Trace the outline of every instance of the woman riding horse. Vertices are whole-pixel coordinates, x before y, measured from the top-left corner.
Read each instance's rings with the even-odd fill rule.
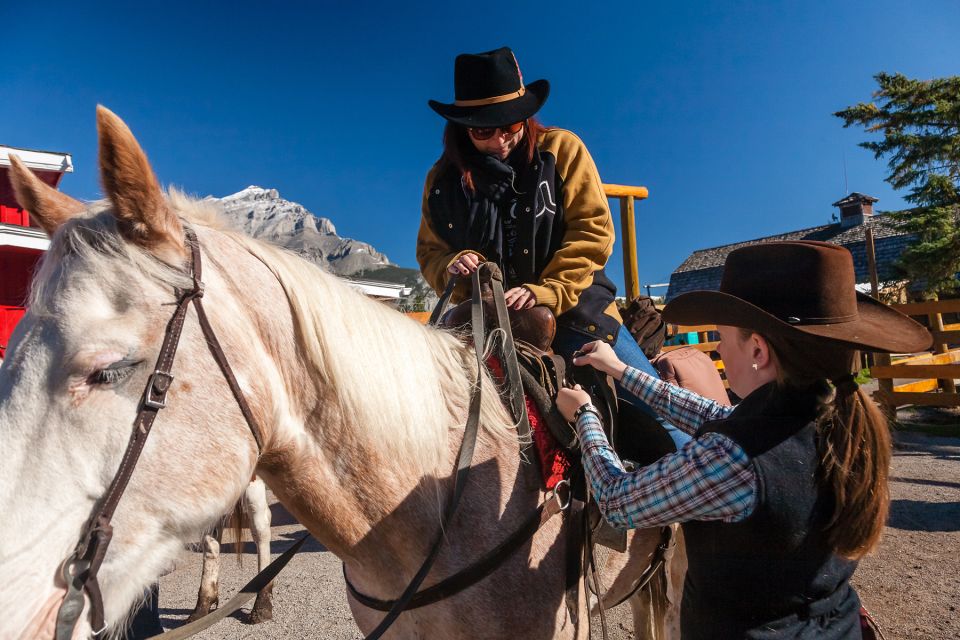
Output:
[[[592,366],[615,377],[696,439],[651,465],[628,473],[610,446],[588,395],[580,389],[563,389],[557,403],[567,420],[576,420],[588,481],[607,520],[620,528],[682,522],[689,564],[681,607],[683,639],[782,638],[852,639],[861,637],[860,602],[849,582],[859,559],[877,545],[889,508],[887,479],[891,448],[887,422],[854,379],[857,349],[909,353],[927,349],[932,337],[921,325],[856,290],[852,256],[845,248],[818,242],[785,242],[748,246],[729,253],[720,290],[685,293],[666,305],[665,320],[682,324],[716,323],[722,341],[718,346],[731,389],[744,400],[735,408],[724,406],[626,366],[606,344],[595,341],[574,363]]]
[[[615,239],[615,229],[597,169],[583,142],[568,130],[544,127],[534,117],[549,94],[549,83],[542,79],[525,84],[513,51],[506,47],[484,53],[458,55],[454,65],[455,102],[449,105],[430,100],[429,106],[446,120],[443,154],[426,177],[416,255],[425,278],[437,292],[443,291],[452,275],[469,276],[483,260],[496,262],[504,273],[507,304],[516,310],[543,304],[557,317],[558,328],[553,350],[568,358],[588,341],[598,339],[610,344],[621,359],[653,376],[657,374],[622,322],[614,300],[616,289],[604,269]],[[454,303],[467,297],[467,278],[454,292]],[[688,437],[666,425],[680,444]]]

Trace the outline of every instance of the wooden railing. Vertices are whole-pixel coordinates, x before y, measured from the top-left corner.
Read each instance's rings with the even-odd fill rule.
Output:
[[[879,389],[873,397],[893,416],[899,406],[909,405],[960,407],[960,396],[957,392],[955,379],[960,378],[960,347],[950,348],[960,343],[960,323],[944,324],[943,315],[960,313],[960,299],[891,305],[895,309],[907,315],[924,318],[934,338],[932,353],[901,357],[879,354],[875,359],[876,364],[871,369],[871,376],[878,380]],[[895,380],[906,381],[896,385]]]
[[[622,238],[625,293],[627,300],[632,300],[640,295],[640,284],[638,271],[635,214],[635,201],[648,198],[649,192],[646,187],[609,184],[603,184],[604,194],[609,198],[618,198],[620,203],[621,229]]]
[[[874,366],[870,370],[870,376],[878,381],[879,390],[874,393],[875,400],[893,416],[897,407],[909,405],[960,407],[960,394],[956,390],[955,379],[960,378],[960,346],[951,349],[949,345],[960,343],[960,323],[944,324],[943,314],[960,313],[960,300],[942,301],[896,305],[890,306],[907,315],[925,317],[934,339],[932,353],[892,357],[886,354],[876,354]],[[691,346],[709,355],[727,384],[722,360],[716,350],[718,343],[711,339],[716,329],[715,325],[696,325],[692,326],[668,325],[668,337],[692,333],[697,333],[699,344],[665,346],[662,351],[669,351],[686,346]]]

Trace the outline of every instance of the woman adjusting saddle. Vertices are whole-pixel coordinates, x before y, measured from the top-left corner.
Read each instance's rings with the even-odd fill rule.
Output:
[[[858,349],[904,353],[926,350],[933,339],[924,327],[868,296],[856,292],[852,255],[842,247],[820,242],[780,242],[743,247],[728,254],[720,290],[689,292],[671,301],[664,310],[665,321],[689,325],[716,323],[722,341],[718,347],[732,391],[744,400],[733,409],[653,378],[624,364],[604,343],[591,343],[574,362],[593,366],[619,379],[694,439],[679,451],[629,473],[609,444],[588,395],[577,389],[561,389],[557,404],[567,420],[576,420],[586,475],[605,517],[617,527],[642,527],[681,521],[689,563],[681,606],[683,639],[859,639],[867,619],[849,582],[859,559],[877,545],[889,509],[887,478],[892,451],[887,421],[854,380]]]

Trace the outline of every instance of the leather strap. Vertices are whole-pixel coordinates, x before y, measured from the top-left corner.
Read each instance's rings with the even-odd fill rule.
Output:
[[[571,506],[566,515],[567,523],[565,589],[565,602],[572,624],[576,627],[579,623],[579,600],[580,586],[584,573],[584,542],[586,511],[583,501],[578,499],[572,499]],[[576,462],[570,471],[571,485],[571,495],[583,495],[585,481],[580,462]]]
[[[150,638],[163,638],[167,640],[183,640],[197,634],[230,615],[238,610],[274,579],[300,549],[311,535],[308,531],[289,549],[273,561],[241,588],[239,592],[227,603],[199,619],[170,631],[152,636]]]
[[[648,586],[657,573],[665,568],[666,562],[666,553],[675,542],[673,538],[673,529],[669,526],[664,526],[661,531],[661,541],[655,550],[650,564],[637,580],[629,591],[615,601],[609,603],[604,596],[599,596],[601,610],[612,609],[625,602],[634,595]]]
[[[595,551],[589,517],[585,508],[583,518],[584,530],[585,552],[585,561],[589,566],[589,573],[593,580],[593,589],[595,593],[600,594],[602,589],[596,561]],[[600,605],[599,610],[599,614],[601,625],[602,640],[609,640],[607,619],[604,608]],[[588,610],[588,623],[592,629],[592,618],[590,618]],[[587,493],[587,499],[592,500],[589,490]],[[586,589],[584,593],[590,593]]]
[[[429,326],[438,326],[440,319],[442,318],[451,297],[459,280],[459,275],[453,274],[448,280],[447,284],[432,312],[428,322]]]
[[[505,376],[508,386],[508,400],[513,418],[516,422],[521,445],[521,449],[531,441],[531,431],[517,357],[508,311],[506,306],[501,272],[497,269],[491,271],[491,283],[496,310],[498,328],[504,332],[504,339],[502,345],[502,352]]]
[[[191,303],[196,307],[201,326],[210,350],[224,374],[257,444],[258,452],[262,451],[262,431],[254,418],[204,311],[200,301],[204,293],[201,254],[198,240],[192,228],[185,226],[186,243],[190,252],[190,276],[194,286],[181,294],[176,309],[168,324],[153,373],[149,376],[133,426],[129,442],[113,480],[82,531],[79,542],[73,553],[62,564],[61,573],[67,584],[67,595],[57,614],[55,640],[69,640],[83,610],[83,592],[89,596],[91,625],[96,636],[106,628],[103,606],[97,575],[112,537],[112,518],[133,473],[158,413],[166,404],[166,398],[174,378],[172,370],[188,308]]]
[[[457,466],[452,493],[442,518],[440,531],[425,559],[407,587],[374,630],[365,639],[374,640],[381,637],[403,611],[414,596],[433,565],[446,538],[443,532],[448,528],[457,510],[470,470],[478,432],[482,395],[482,373],[483,369],[482,354],[484,350],[484,313],[480,293],[480,274],[486,265],[482,265],[473,274],[471,319],[477,368],[477,380],[470,397],[468,416],[457,458]],[[448,283],[447,289],[452,291],[452,285]]]
[[[566,507],[559,496],[551,496],[534,511],[521,526],[507,538],[472,564],[438,583],[418,592],[410,599],[405,608],[409,610],[429,605],[450,597],[472,586],[489,575],[503,564],[503,562],[535,534],[542,526]],[[364,606],[383,611],[388,611],[396,604],[397,600],[382,600],[360,593],[347,578],[344,565],[344,576],[350,595]]]

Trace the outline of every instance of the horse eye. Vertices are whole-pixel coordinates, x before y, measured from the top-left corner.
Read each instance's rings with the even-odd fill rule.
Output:
[[[93,372],[89,379],[90,384],[101,385],[110,385],[120,383],[132,374],[136,366],[143,361],[120,360],[103,369]]]

